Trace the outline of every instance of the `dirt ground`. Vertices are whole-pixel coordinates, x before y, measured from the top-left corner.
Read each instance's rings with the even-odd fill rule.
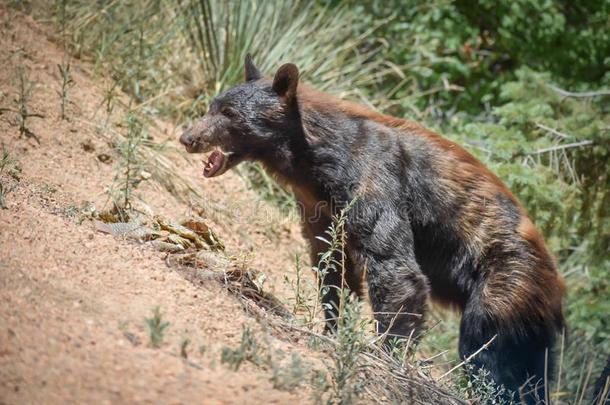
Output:
[[[93,206],[100,210],[108,205],[107,189],[114,181],[116,158],[112,143],[96,129],[101,118],[100,107],[103,97],[103,80],[94,76],[86,63],[72,61],[76,85],[70,90],[69,121],[60,120],[57,65],[64,55],[39,23],[0,6],[0,107],[15,108],[19,68],[23,68],[35,85],[28,108],[45,118],[28,118],[27,125],[39,140],[20,136],[14,114],[7,112],[0,114],[0,141],[22,172],[3,173],[1,179],[7,189],[5,209],[0,209],[0,403],[291,403],[309,402],[307,390],[282,391],[273,388],[267,371],[246,364],[237,374],[220,363],[221,347],[237,345],[244,325],[256,325],[256,321],[245,313],[239,300],[214,281],[196,286],[165,264],[165,254],[135,243],[97,232],[92,221],[83,216],[81,207]],[[260,201],[239,176],[231,172],[217,179],[203,180],[199,159],[181,151],[176,141],[180,132],[162,121],[152,137],[156,143],[168,142],[162,154],[174,167],[176,175],[195,184],[201,197],[172,194],[151,180],[138,187],[139,206],[151,212],[177,219],[204,205],[204,217],[217,232],[232,256],[242,257],[269,277],[265,288],[287,302],[291,294],[283,275],[294,276],[296,254],[306,257],[306,248],[296,220],[282,219],[272,207]],[[150,348],[145,320],[157,305],[170,325],[161,348]],[[180,357],[180,344],[188,338],[188,361]],[[99,155],[111,156],[111,162],[101,162]],[[281,346],[292,347],[293,343],[278,341]]]

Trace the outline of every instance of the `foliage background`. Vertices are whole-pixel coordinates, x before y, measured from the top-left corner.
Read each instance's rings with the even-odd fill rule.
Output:
[[[390,16],[393,20],[375,33],[386,41],[383,57],[402,67],[406,85],[394,94],[391,113],[421,120],[462,144],[499,174],[524,204],[544,234],[548,244],[556,256],[569,288],[566,309],[568,324],[568,353],[574,365],[591,361],[599,368],[610,350],[610,109],[610,1],[515,0],[509,1],[433,1],[353,2],[353,7],[372,21]],[[453,332],[445,326],[428,337],[428,343],[443,350]],[[382,97],[397,79],[388,76],[373,89],[374,97]],[[579,380],[574,372],[567,379]]]
[[[567,313],[569,333],[565,360],[570,390],[579,382],[581,364],[592,362],[595,376],[610,350],[610,74],[610,0],[517,0],[500,2],[488,0],[388,0],[293,2],[244,0],[240,2],[199,0],[84,1],[68,0],[59,2],[54,14],[59,21],[60,6],[65,8],[68,17],[58,23],[68,26],[70,52],[76,57],[92,60],[99,75],[110,76],[133,97],[134,109],[148,117],[163,116],[181,124],[201,115],[214,95],[241,80],[243,56],[250,50],[261,68],[270,75],[281,62],[292,61],[302,69],[304,79],[325,90],[353,99],[389,114],[415,119],[459,142],[497,172],[522,201],[545,236],[568,283]],[[263,197],[291,210],[292,198],[255,165],[248,165],[239,169]],[[455,351],[456,318],[439,311],[435,316],[444,321],[432,329],[422,344],[423,349]]]

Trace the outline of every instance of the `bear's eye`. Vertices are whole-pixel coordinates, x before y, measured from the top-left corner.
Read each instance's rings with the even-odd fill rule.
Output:
[[[232,109],[228,107],[223,107],[220,112],[226,117],[229,118],[233,118],[237,115],[235,111]]]

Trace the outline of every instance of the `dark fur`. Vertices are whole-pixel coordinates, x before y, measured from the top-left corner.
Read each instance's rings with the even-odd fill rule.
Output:
[[[609,355],[605,366],[597,380],[594,387],[593,404],[610,404],[610,355]]]
[[[459,348],[460,356],[465,359],[497,335],[494,342],[472,360],[473,365],[487,368],[496,382],[516,391],[529,378],[536,383],[544,377],[545,351],[552,348],[557,334],[565,327],[562,312],[564,284],[540,235],[517,200],[499,179],[460,146],[412,122],[378,114],[363,107],[314,90],[298,82],[298,69],[292,64],[282,65],[273,79],[263,78],[248,58],[246,64],[246,83],[229,90],[215,99],[209,113],[180,138],[190,151],[197,152],[216,146],[232,151],[231,166],[245,159],[260,161],[267,170],[292,188],[303,211],[304,231],[310,241],[312,262],[317,263],[319,254],[328,247],[316,239],[331,223],[331,215],[354,198],[358,197],[347,223],[347,287],[362,296],[364,278],[380,332],[401,336],[417,335],[422,325],[428,296],[462,311]],[[340,286],[342,276],[330,273],[323,283]],[[539,388],[525,398],[532,403],[536,394],[544,400],[544,390]],[[338,295],[331,290],[324,301],[335,304]],[[326,311],[331,330],[335,312]]]

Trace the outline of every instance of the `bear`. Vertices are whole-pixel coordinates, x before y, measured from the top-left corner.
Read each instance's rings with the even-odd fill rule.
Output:
[[[354,216],[349,213],[345,225],[345,274],[321,271],[321,284],[332,287],[323,297],[327,329],[331,332],[336,326],[338,290],[345,287],[360,297],[368,296],[380,334],[400,339],[420,335],[429,299],[461,311],[458,348],[460,357],[468,360],[475,370],[485,368],[496,384],[504,386],[510,398],[532,403],[545,399],[544,377],[547,370],[553,370],[552,347],[564,329],[563,302],[566,289],[552,256],[524,208],[502,181],[464,148],[415,122],[380,114],[368,108],[316,90],[300,81],[298,68],[292,63],[283,64],[272,77],[264,77],[248,54],[245,59],[245,82],[220,94],[210,103],[208,112],[181,135],[179,140],[189,153],[210,153],[202,173],[206,178],[217,177],[244,160],[260,162],[266,171],[292,190],[302,210],[303,230],[310,244],[312,264],[328,247],[320,238],[332,223],[333,215],[352,201]]]

